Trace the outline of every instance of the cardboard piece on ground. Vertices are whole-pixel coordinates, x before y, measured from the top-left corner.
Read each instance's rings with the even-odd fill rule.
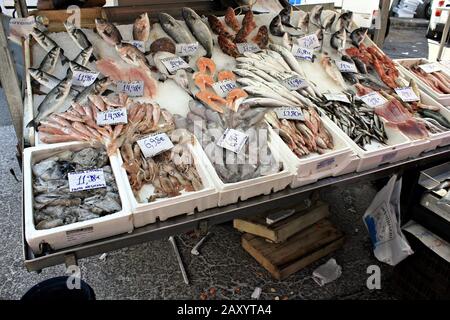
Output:
[[[324,219],[291,237],[288,241],[281,243],[268,243],[265,239],[247,233],[242,236],[242,247],[267,270],[268,270],[275,279],[282,280],[286,278],[290,275],[341,247],[344,241],[343,233],[337,230],[328,220]]]
[[[303,203],[293,209],[297,210],[293,215],[285,219],[267,226],[265,218],[268,214],[266,211],[266,213],[249,218],[243,219],[235,219],[233,222],[234,227],[240,231],[263,237],[275,243],[279,243],[285,241],[298,232],[310,226],[329,215],[328,205],[319,201],[317,204],[309,208]]]

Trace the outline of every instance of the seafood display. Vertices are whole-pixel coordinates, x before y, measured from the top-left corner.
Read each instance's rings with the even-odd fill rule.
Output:
[[[45,159],[32,164],[33,180],[33,192],[34,222],[37,230],[47,229],[97,218],[121,211],[121,200],[119,196],[116,182],[105,150],[93,148],[86,148],[79,151],[63,151]],[[72,172],[86,171],[90,169],[102,169],[104,176],[106,187],[70,192],[68,174]]]
[[[450,94],[450,78],[447,74],[442,71],[434,71],[429,73],[423,70],[420,66],[422,64],[419,59],[417,62],[409,65],[405,64],[401,65],[406,68],[414,74],[428,86],[433,90],[440,94]]]

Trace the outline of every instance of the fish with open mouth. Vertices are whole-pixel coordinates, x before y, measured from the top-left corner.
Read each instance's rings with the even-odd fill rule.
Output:
[[[119,31],[114,24],[110,23],[103,19],[99,18],[95,19],[96,30],[98,34],[102,37],[104,41],[111,45],[116,45],[121,43],[122,41],[122,37]]]
[[[363,27],[360,27],[351,32],[350,37],[351,40],[353,45],[359,48],[360,45],[364,40],[366,36],[368,29]]]
[[[41,121],[54,112],[60,107],[68,95],[69,94],[72,82],[72,72],[69,70],[67,75],[56,87],[51,90],[40,104],[37,109],[37,113],[35,117],[27,124],[27,127],[37,127]]]
[[[189,8],[185,7],[182,10],[182,16],[191,32],[198,41],[204,48],[207,52],[206,57],[210,58],[212,55],[213,45],[212,35],[208,26],[204,23],[199,15],[193,10]]]
[[[141,41],[145,42],[148,41],[150,34],[151,27],[148,15],[147,13],[143,13],[136,18],[133,25],[133,39],[137,41]]]
[[[46,55],[41,62],[38,68],[39,69],[45,72],[49,73],[53,73],[53,71],[54,71],[59,58],[61,49],[57,45],[57,47],[52,48]]]
[[[159,13],[158,16],[159,21],[162,28],[170,37],[174,39],[176,43],[191,43],[195,42],[190,34],[180,23],[167,13]]]
[[[84,34],[82,30],[78,28],[72,23],[68,21],[64,21],[64,26],[71,39],[76,43],[79,48],[83,50],[93,46],[92,45],[85,34]]]
[[[333,28],[337,31],[342,29],[343,27],[348,32],[352,21],[353,13],[352,11],[345,11],[347,12],[343,12],[338,18],[335,24],[335,28]]]
[[[346,32],[344,28],[342,28],[342,29],[332,34],[330,41],[330,44],[332,48],[338,51],[340,51],[344,49],[345,47],[347,36],[346,37]]]

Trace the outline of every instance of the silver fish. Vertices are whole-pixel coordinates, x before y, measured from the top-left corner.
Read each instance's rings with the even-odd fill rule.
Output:
[[[185,7],[182,10],[182,16],[191,32],[194,36],[204,48],[207,53],[206,57],[211,58],[212,54],[213,46],[212,34],[208,26],[204,23],[199,15],[193,10],[189,8]]]
[[[332,12],[333,13],[329,14],[323,19],[322,24],[322,28],[326,30],[330,30],[336,18],[336,13]]]
[[[300,10],[298,14],[299,16],[299,20],[297,26],[299,28],[305,33],[309,32],[308,31],[309,19],[309,13]]]
[[[150,30],[151,28],[149,18],[147,13],[142,13],[144,14],[139,15],[134,22],[133,27],[133,39],[139,41],[144,41],[144,42],[148,41],[150,34]]]
[[[64,101],[68,95],[71,87],[72,79],[72,72],[69,71],[67,76],[54,88],[50,91],[38,107],[36,116],[27,124],[27,127],[37,127],[41,121],[54,112],[58,110],[59,107]]]
[[[168,14],[164,13],[159,13],[158,15],[159,21],[163,30],[178,43],[193,43],[194,40],[188,31],[176,20]]]
[[[321,28],[321,15],[323,11],[323,6],[321,5],[316,5],[311,9],[309,17],[309,22],[317,27]]]
[[[60,47],[56,46],[57,47],[52,48],[43,59],[40,64],[38,68],[42,71],[46,72],[51,73],[54,71],[61,51]]]
[[[318,31],[317,29],[315,33],[317,37],[317,38],[321,45],[321,49],[323,45],[323,40],[324,36],[323,29],[318,29]]]
[[[103,19],[99,18],[95,19],[96,30],[99,35],[109,44],[112,45],[116,45],[121,43],[122,41],[122,37],[118,29],[111,23],[110,23]]]
[[[291,51],[282,46],[274,44],[269,44],[269,48],[279,53],[292,70],[296,72],[300,75],[304,77],[304,73],[297,61],[296,59],[291,52]]]
[[[346,37],[346,32],[344,28],[342,28],[342,29],[332,34],[330,41],[330,44],[333,49],[340,51],[344,49],[345,47],[347,36]]]
[[[55,47],[59,47],[58,46],[54,40],[53,40],[44,33],[38,29],[39,28],[34,27],[31,33],[32,36],[41,47],[47,52],[48,52]]]
[[[93,47],[91,46],[83,50],[77,55],[73,61],[74,62],[80,65],[85,66],[86,66],[88,62],[89,62],[93,52]]]
[[[251,107],[257,107],[255,106],[266,107],[282,107],[289,106],[283,101],[277,100],[279,99],[260,97],[256,97],[254,98],[249,98],[243,101],[242,105],[241,103],[241,108],[243,105],[247,105]],[[293,107],[296,106],[294,105],[296,104],[289,105]]]
[[[105,77],[105,78],[95,80],[95,82],[89,86],[87,87],[75,97],[74,102],[76,102],[83,105],[84,103],[88,101],[88,96],[91,95],[97,95],[101,94],[106,91],[108,87],[112,84],[112,82],[109,78]]]
[[[350,37],[351,40],[353,45],[359,48],[360,45],[364,40],[366,36],[368,29],[366,28],[360,27],[362,28],[358,28],[351,32]]]
[[[79,48],[83,50],[89,47],[92,47],[92,45],[85,34],[84,34],[82,30],[78,28],[72,23],[68,21],[65,21],[64,24],[65,27],[67,32],[74,42],[76,43]]]
[[[50,89],[52,89],[58,85],[61,81],[62,80],[58,78],[39,69],[29,68],[28,70],[30,74],[30,76],[40,84]],[[73,97],[74,97],[81,92],[80,91],[72,86],[70,89],[69,95]]]
[[[91,71],[90,69],[73,61],[70,61],[69,63],[69,67],[72,72],[77,71],[83,71],[81,72]]]
[[[343,28],[347,31],[349,30],[352,21],[353,13],[354,12],[348,11],[343,13],[342,13],[338,18],[335,24],[335,30],[337,31]]]

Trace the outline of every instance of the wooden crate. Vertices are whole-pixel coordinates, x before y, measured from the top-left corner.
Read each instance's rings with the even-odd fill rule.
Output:
[[[44,17],[48,19],[48,23],[47,28],[49,32],[58,32],[66,30],[63,24],[72,13],[65,10],[36,10],[30,12],[30,15],[40,16]],[[95,28],[95,18],[107,18],[103,8],[96,7],[94,8],[80,8],[80,19],[81,27],[91,29]]]
[[[243,235],[241,240],[242,247],[266,269],[275,279],[282,280],[312,263],[334,251],[341,247],[344,242],[344,237],[343,233],[336,229],[328,220],[324,219],[295,235],[285,242],[276,244],[267,242],[264,238],[259,237],[247,233]]]
[[[275,243],[279,243],[285,241],[292,236],[300,231],[329,216],[328,204],[319,201],[318,203],[309,208],[303,203],[293,208],[297,211],[293,215],[283,220],[270,225],[266,225],[266,217],[269,213],[264,213],[253,217],[241,219],[235,219],[233,222],[234,227],[240,231],[262,237]]]

